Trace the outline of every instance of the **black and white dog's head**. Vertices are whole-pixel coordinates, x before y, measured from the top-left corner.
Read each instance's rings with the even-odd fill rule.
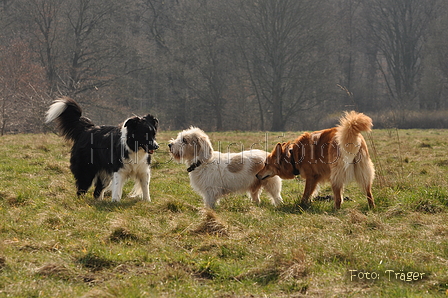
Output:
[[[158,119],[149,114],[143,117],[135,116],[126,120],[123,125],[121,131],[121,140],[122,144],[130,150],[137,152],[140,148],[151,155],[155,149],[156,151],[159,147],[155,139],[158,127]]]

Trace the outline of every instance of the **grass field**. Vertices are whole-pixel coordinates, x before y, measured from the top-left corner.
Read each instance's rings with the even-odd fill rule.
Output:
[[[154,155],[151,185],[152,203],[126,197],[119,203],[112,203],[108,195],[104,201],[94,201],[91,190],[85,197],[76,198],[73,178],[69,170],[70,145],[57,135],[9,135],[0,137],[0,297],[338,297],[447,297],[448,286],[448,130],[375,130],[366,137],[377,174],[373,189],[377,209],[368,211],[367,201],[356,185],[349,185],[344,194],[349,198],[338,212],[333,210],[333,202],[316,200],[308,210],[303,211],[296,205],[304,187],[304,181],[294,180],[284,181],[282,194],[285,202],[283,206],[273,208],[265,195],[260,206],[255,205],[244,195],[232,195],[222,200],[215,212],[203,210],[201,198],[190,188],[186,166],[170,161],[166,144],[177,132],[161,132],[157,138],[162,147]],[[276,142],[295,138],[298,133],[224,132],[209,134],[215,146],[223,152],[254,148],[271,150]],[[322,187],[321,196],[331,195],[330,187]],[[132,188],[129,182],[125,188],[126,195]]]

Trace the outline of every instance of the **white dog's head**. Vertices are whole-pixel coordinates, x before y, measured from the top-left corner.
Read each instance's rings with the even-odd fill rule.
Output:
[[[191,127],[179,133],[176,139],[170,141],[168,145],[170,149],[170,152],[175,160],[182,162],[190,163],[201,162],[205,162],[212,158],[213,148],[208,136],[206,135],[204,131],[196,127]]]

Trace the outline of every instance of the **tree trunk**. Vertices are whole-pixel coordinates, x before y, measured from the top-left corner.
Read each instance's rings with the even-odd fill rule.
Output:
[[[282,99],[280,95],[278,94],[274,94],[273,97],[272,102],[273,114],[271,131],[284,131],[284,123],[285,125],[283,118],[283,108]]]
[[[216,127],[216,130],[219,131],[221,131],[223,129],[222,122],[222,112],[221,105],[218,101],[218,103],[215,103],[214,107],[215,107]]]

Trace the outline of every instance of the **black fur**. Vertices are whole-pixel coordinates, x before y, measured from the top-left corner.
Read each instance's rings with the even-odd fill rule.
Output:
[[[146,153],[146,163],[149,168],[151,158],[150,154],[159,147],[155,139],[159,121],[153,116],[149,114],[143,117],[135,116],[126,120],[122,126],[95,126],[91,120],[83,116],[80,106],[72,99],[65,97],[54,102],[47,113],[47,123],[55,119],[59,129],[65,138],[74,142],[71,151],[70,168],[76,180],[77,195],[85,194],[92,184],[95,183],[94,197],[98,198],[109,185],[113,178],[113,173],[117,172],[127,164],[131,167],[137,163],[137,152],[142,148]]]

